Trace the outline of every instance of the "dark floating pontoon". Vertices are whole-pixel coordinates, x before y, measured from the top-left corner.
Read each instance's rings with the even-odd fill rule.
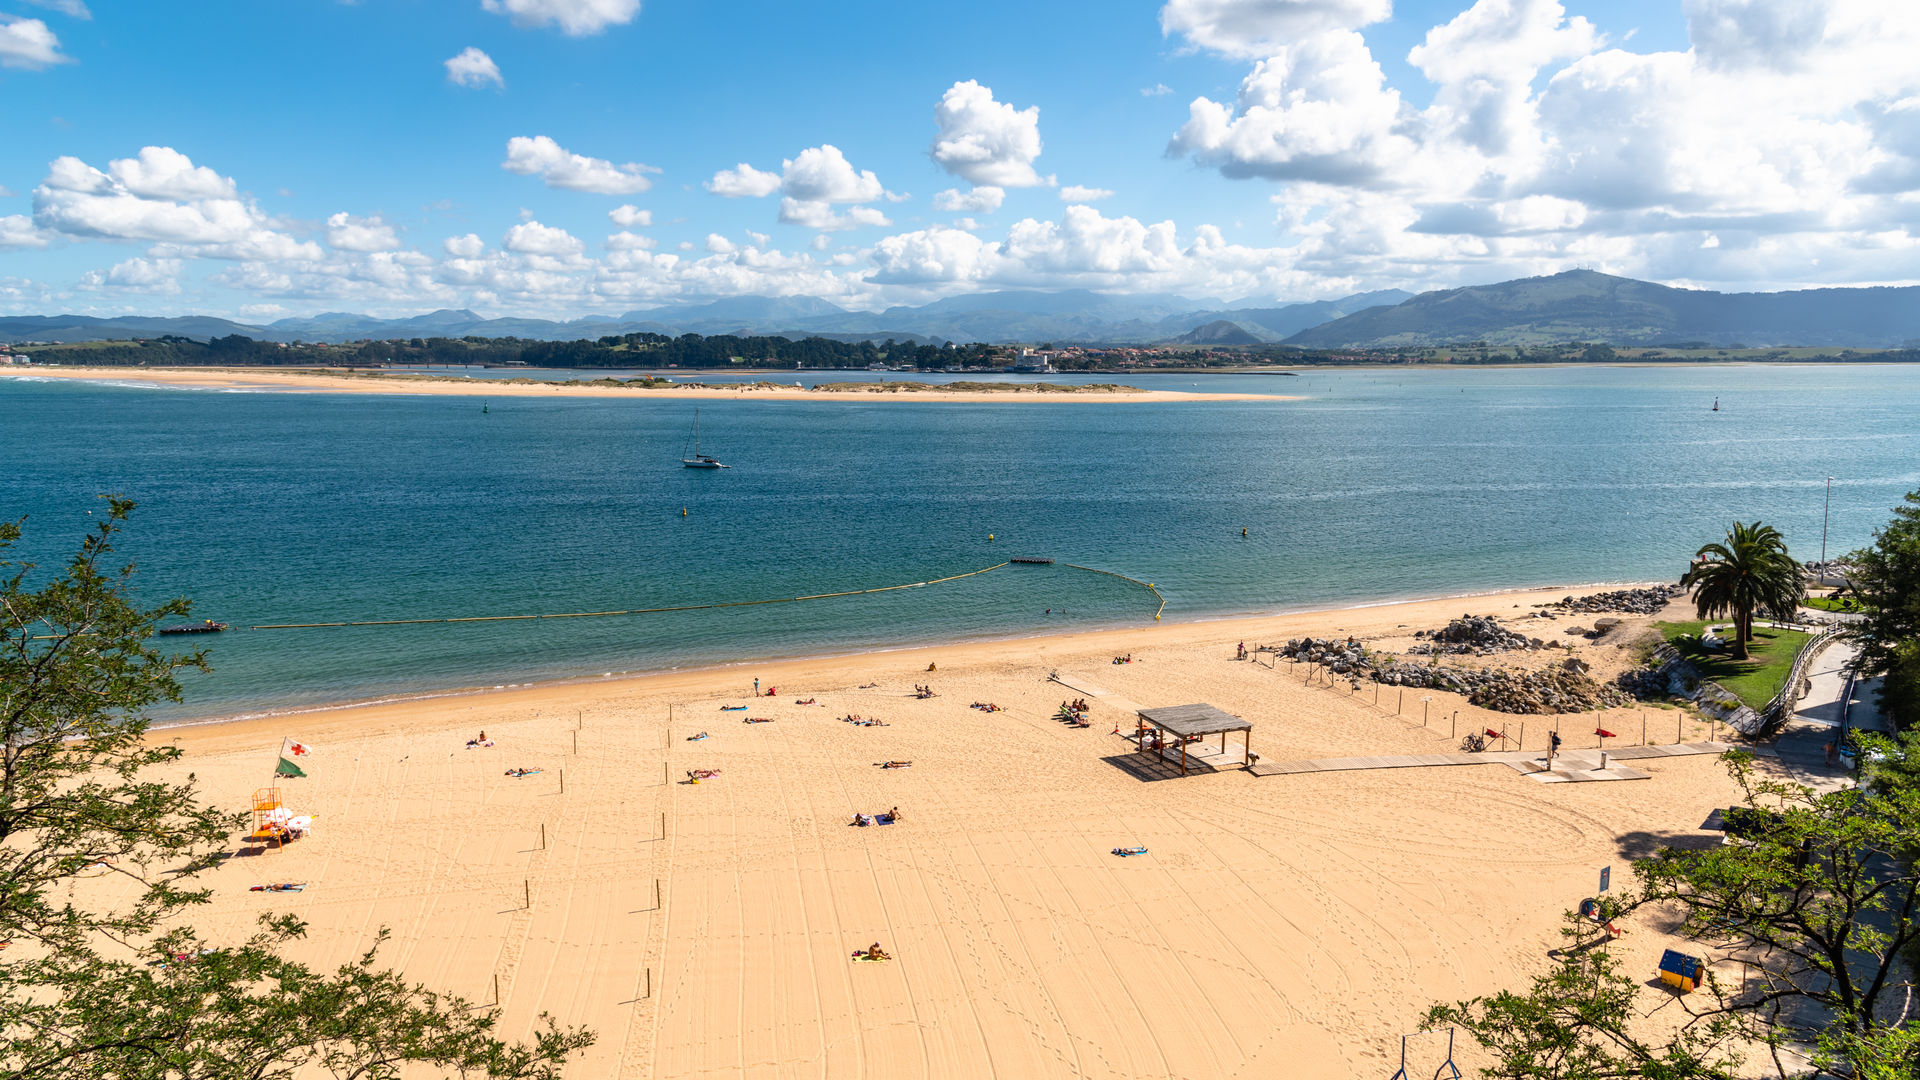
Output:
[[[209,633],[224,631],[228,628],[228,624],[206,620],[198,624],[187,624],[162,628],[158,630],[158,634],[171,635]]]

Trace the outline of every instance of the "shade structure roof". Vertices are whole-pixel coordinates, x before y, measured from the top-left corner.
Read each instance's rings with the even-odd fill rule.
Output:
[[[1138,715],[1147,722],[1161,729],[1183,737],[1207,735],[1240,730],[1250,730],[1252,725],[1249,721],[1204,703],[1139,710]]]

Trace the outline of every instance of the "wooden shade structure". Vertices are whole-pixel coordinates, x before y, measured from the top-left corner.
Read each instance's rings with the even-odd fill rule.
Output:
[[[1250,722],[1206,703],[1193,704],[1138,710],[1141,725],[1153,727],[1164,735],[1173,735],[1179,739],[1181,754],[1181,774],[1186,776],[1188,769],[1186,745],[1189,739],[1219,734],[1222,755],[1226,753],[1228,732],[1243,731],[1243,764],[1250,760]]]

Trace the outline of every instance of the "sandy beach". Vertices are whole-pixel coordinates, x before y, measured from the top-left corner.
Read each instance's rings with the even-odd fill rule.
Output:
[[[795,402],[850,402],[905,401],[947,403],[1028,402],[1097,404],[1186,403],[1233,401],[1285,401],[1299,398],[1261,394],[1151,391],[1059,393],[1010,389],[1006,392],[948,391],[895,392],[882,390],[868,391],[814,392],[798,386],[746,385],[737,389],[716,387],[640,388],[577,382],[544,382],[538,369],[527,372],[526,381],[446,375],[325,374],[309,370],[291,371],[268,368],[154,368],[35,366],[28,370],[0,371],[0,377],[57,378],[172,387],[249,391],[480,396],[497,399],[533,397],[740,400]],[[865,381],[861,372],[848,371],[844,381]],[[706,373],[691,371],[677,377],[697,381]]]
[[[287,806],[316,816],[315,833],[279,851],[252,846],[202,879],[216,895],[194,919],[214,941],[244,936],[262,910],[293,911],[312,925],[298,952],[326,965],[348,962],[389,926],[385,959],[436,990],[504,1004],[503,1031],[524,1036],[542,1010],[600,1033],[569,1077],[1385,1077],[1426,1005],[1515,985],[1546,966],[1564,911],[1595,891],[1598,870],[1688,835],[1733,792],[1712,756],[1634,762],[1651,776],[1632,782],[1542,784],[1500,764],[1258,777],[1238,768],[1143,781],[1131,741],[1135,708],[1207,702],[1252,720],[1251,748],[1266,761],[1455,750],[1453,730],[1518,720],[1469,708],[1452,695],[1307,686],[1294,664],[1236,661],[1236,647],[1311,633],[1394,640],[1466,612],[1519,617],[1566,589],[1294,615],[1132,629],[560,685],[165,730],[215,803],[239,809],[268,781],[283,736],[311,744],[306,777],[280,783]],[[1569,746],[1590,747],[1601,723],[1639,743],[1641,713],[1556,718]],[[1636,922],[1621,943],[1629,968],[1653,970],[1664,936]],[[1618,632],[1576,649],[1600,671],[1624,662]],[[1708,734],[1651,709],[1650,742]],[[1092,727],[1070,728],[1052,717],[1067,697],[1090,699]],[[858,828],[852,817],[898,807],[900,824]],[[1529,717],[1528,746],[1542,747],[1555,718]],[[1423,1040],[1409,1065],[1438,1068],[1437,1042]],[[250,893],[253,884],[307,882],[299,894]],[[851,954],[878,941],[894,959],[857,963]],[[1543,638],[1580,617],[1527,621]]]

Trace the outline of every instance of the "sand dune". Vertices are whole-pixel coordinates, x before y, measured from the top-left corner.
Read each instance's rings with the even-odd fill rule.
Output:
[[[1210,702],[1253,720],[1253,749],[1270,759],[1452,750],[1444,720],[1462,703],[1436,694],[1434,731],[1369,695],[1306,687],[1289,668],[1233,661],[1233,644],[1337,628],[1366,636],[1541,600],[1528,594],[1237,622],[1172,626],[556,687],[171,731],[214,800],[235,806],[266,779],[283,733],[311,741],[310,779],[283,782],[288,804],[319,814],[316,835],[277,852],[234,859],[208,876],[217,898],[197,919],[216,938],[245,934],[260,910],[292,910],[313,924],[301,953],[330,965],[356,957],[382,925],[395,932],[385,957],[428,985],[488,1002],[497,976],[506,1033],[525,1034],[540,1010],[600,1032],[570,1077],[1383,1077],[1397,1066],[1398,1038],[1433,1000],[1487,992],[1543,969],[1563,912],[1653,838],[1690,834],[1731,789],[1710,757],[1640,762],[1650,781],[1541,785],[1500,766],[1260,777],[1236,770],[1145,783],[1127,768],[1131,704]],[[1050,719],[1067,689],[1046,680],[1053,671],[1105,691],[1084,731]],[[1633,926],[1625,952],[1650,972],[1662,940],[1654,927]],[[899,806],[901,824],[857,829],[851,815]],[[780,693],[732,713],[756,673]],[[248,893],[249,884],[308,880],[303,894]],[[852,952],[879,941],[896,959],[855,963]],[[1562,722],[1571,743],[1595,726],[1590,717]],[[848,712],[886,719],[884,728],[842,723]],[[1431,1039],[1419,1047],[1426,1076],[1439,1064]],[[931,680],[941,696],[913,700],[911,684]],[[1149,854],[1122,860],[1109,850],[1135,843]],[[684,783],[688,769],[720,770],[701,784]],[[512,766],[545,770],[522,780],[501,775]],[[484,727],[494,748],[463,748]],[[967,708],[976,699],[1006,707],[992,715]]]

